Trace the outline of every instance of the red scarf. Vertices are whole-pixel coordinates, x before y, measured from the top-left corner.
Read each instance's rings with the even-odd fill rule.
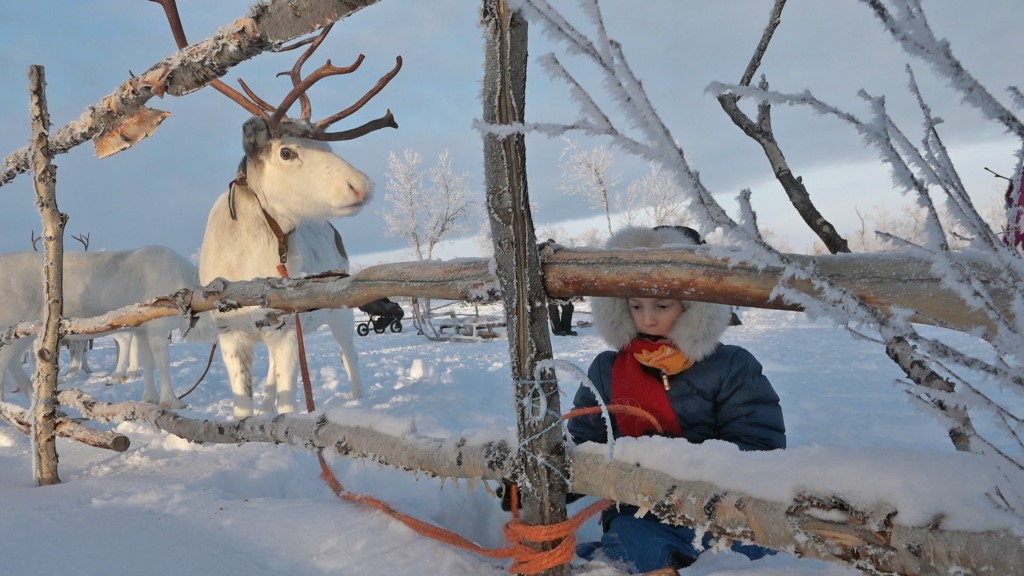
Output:
[[[665,436],[678,437],[682,435],[682,429],[668,399],[668,395],[661,380],[643,367],[634,357],[634,353],[658,349],[662,344],[640,338],[636,338],[619,352],[613,364],[612,371],[611,403],[638,407],[651,414],[659,422]],[[657,430],[647,419],[628,414],[614,414],[620,432],[623,436],[638,437]]]

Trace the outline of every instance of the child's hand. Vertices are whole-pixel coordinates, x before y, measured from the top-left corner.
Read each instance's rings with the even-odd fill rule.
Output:
[[[693,361],[686,357],[682,352],[675,348],[665,345],[663,345],[655,351],[646,350],[640,353],[634,353],[634,357],[643,365],[661,370],[664,374],[671,375],[677,374],[687,369],[693,365]]]

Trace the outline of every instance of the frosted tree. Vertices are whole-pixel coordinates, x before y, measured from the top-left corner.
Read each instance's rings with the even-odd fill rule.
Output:
[[[593,206],[604,209],[609,236],[612,232],[611,203],[615,193],[615,187],[619,184],[621,177],[608,174],[613,158],[609,149],[601,145],[589,150],[580,149],[578,142],[564,137],[566,144],[561,156],[561,166],[566,183],[557,187],[561,192],[584,196]]]
[[[430,260],[437,245],[445,239],[465,230],[467,217],[476,209],[477,203],[469,199],[468,173],[455,173],[448,150],[441,153],[436,164],[424,173],[422,166],[422,157],[418,152],[406,148],[401,159],[393,152],[389,153],[386,177],[387,199],[392,209],[380,212],[385,224],[385,233],[390,237],[405,237],[418,260]],[[412,298],[413,321],[418,330],[431,339],[442,339],[441,333],[430,322],[431,310],[430,301]]]
[[[476,204],[470,199],[466,173],[456,174],[448,150],[443,151],[439,156],[437,164],[424,173],[421,168],[422,158],[418,152],[406,148],[401,159],[393,152],[389,153],[386,186],[388,192],[385,196],[392,208],[380,213],[386,225],[385,232],[388,237],[403,237],[408,240],[418,261],[432,259],[433,251],[443,239],[464,231],[466,224],[465,219]]]
[[[876,209],[873,213],[864,214],[859,209],[855,210],[861,225],[850,237],[850,247],[859,252],[884,252],[904,249],[907,245],[904,241],[909,240],[912,245],[925,242],[929,215],[927,210],[916,205],[910,205],[897,210]],[[948,238],[951,248],[958,249],[966,247],[965,239],[970,236],[961,231],[956,222],[952,220],[948,210],[938,205],[936,212],[940,221],[948,232]],[[885,232],[881,234],[876,233],[880,230]],[[986,222],[992,221],[986,217]]]
[[[624,200],[619,202],[626,223],[630,225],[647,225],[651,226],[670,225],[685,225],[690,223],[687,201],[672,175],[664,170],[659,163],[651,163],[647,174],[633,181],[628,185]]]

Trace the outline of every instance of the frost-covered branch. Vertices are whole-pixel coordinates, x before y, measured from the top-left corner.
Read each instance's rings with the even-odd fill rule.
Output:
[[[811,199],[810,195],[801,178],[794,174],[772,129],[771,104],[763,100],[758,103],[756,120],[752,119],[739,108],[740,96],[733,92],[723,92],[716,95],[719,104],[736,126],[761,146],[779,183],[808,228],[817,235],[832,254],[850,252],[847,242],[818,209]],[[739,86],[749,86],[780,23],[786,0],[775,0],[763,33],[739,82]],[[767,80],[763,75],[758,87],[763,90],[769,89]],[[750,222],[754,220],[751,213],[744,213],[745,221]]]
[[[777,173],[792,173],[771,135],[770,105],[801,106],[851,127],[891,170],[896,193],[910,194],[925,213],[921,237],[898,239],[903,251],[927,263],[930,273],[942,279],[943,287],[956,295],[957,305],[986,318],[987,331],[970,331],[992,343],[993,359],[971,357],[920,333],[915,323],[931,315],[917,303],[903,314],[848,289],[820,271],[820,262],[806,262],[775,250],[761,239],[748,195],[740,194],[741,216],[735,221],[722,209],[653,107],[625,58],[623,47],[608,36],[600,19],[590,18],[596,31],[587,37],[562,18],[546,0],[520,0],[518,5],[552,37],[573,48],[569,51],[588,60],[600,72],[600,92],[582,85],[567,64],[547,56],[545,69],[556,79],[566,82],[587,123],[528,125],[526,129],[542,128],[548,135],[588,129],[626,151],[660,164],[675,174],[691,202],[690,209],[705,232],[720,229],[723,243],[742,247],[744,260],[765,268],[783,269],[771,294],[816,316],[827,316],[844,325],[877,330],[890,356],[915,384],[915,393],[949,422],[949,433],[956,447],[994,455],[1015,470],[1024,464],[1018,445],[1012,450],[1003,449],[1006,443],[975,425],[974,418],[995,419],[998,428],[1021,419],[1018,403],[1000,400],[997,409],[985,389],[1003,387],[1018,401],[1024,395],[1018,351],[1024,348],[1024,302],[1019,287],[1024,285],[1024,260],[1014,246],[1005,245],[979,215],[938,130],[942,120],[931,111],[908,66],[909,89],[917,100],[922,120],[922,136],[917,144],[888,113],[884,97],[861,94],[870,113],[869,120],[820,100],[809,91],[786,93],[769,90],[765,80],[757,88],[749,85],[768,40],[763,38],[739,84],[712,83],[710,87],[743,130],[764,145]],[[1012,133],[1024,138],[1024,124],[988,91],[957,61],[948,42],[934,38],[919,0],[864,0],[909,55],[923,59],[974,107]],[[758,104],[757,121],[744,116],[735,105],[741,97]],[[941,206],[945,206],[957,231],[940,220]],[[1010,88],[1010,99],[1021,108],[1021,91]],[[774,33],[779,1],[764,36]],[[629,127],[615,126],[606,118],[625,117]],[[589,13],[597,10],[594,1],[584,3]],[[961,254],[952,248],[967,243]]]
[[[998,101],[962,64],[954,55],[949,41],[936,38],[931,28],[920,0],[890,0],[891,10],[885,0],[860,0],[870,7],[888,32],[903,48],[905,52],[930,64],[938,76],[948,79],[950,86],[962,95],[963,101],[988,118],[1002,125],[1010,132],[1024,140],[1024,123]]]

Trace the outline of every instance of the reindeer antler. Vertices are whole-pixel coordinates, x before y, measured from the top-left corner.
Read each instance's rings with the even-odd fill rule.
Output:
[[[246,95],[240,93],[219,80],[210,81],[210,85],[254,115],[267,120],[272,134],[288,133],[297,136],[324,141],[337,141],[353,139],[379,129],[387,127],[398,128],[390,109],[382,117],[366,122],[361,126],[340,132],[329,133],[325,130],[340,120],[356,112],[381,91],[399,71],[402,65],[402,57],[397,55],[395,67],[379,79],[376,85],[372,88],[358,101],[348,108],[316,122],[309,120],[312,114],[310,102],[306,93],[315,83],[326,77],[350,73],[358,69],[364,59],[362,53],[349,67],[334,67],[329,60],[304,79],[301,75],[301,67],[322,43],[334,25],[330,23],[315,37],[304,39],[280,49],[285,51],[309,45],[296,61],[291,70],[277,75],[286,75],[291,79],[293,87],[276,108],[259,97],[240,78],[239,83]],[[178,48],[183,49],[188,45],[175,0],[152,0],[163,7]],[[301,102],[300,122],[291,121],[286,114],[297,99]],[[281,126],[286,122],[288,127]]]
[[[81,243],[84,247],[84,251],[88,251],[89,245],[89,233],[84,233],[77,236],[72,236],[73,239]]]

